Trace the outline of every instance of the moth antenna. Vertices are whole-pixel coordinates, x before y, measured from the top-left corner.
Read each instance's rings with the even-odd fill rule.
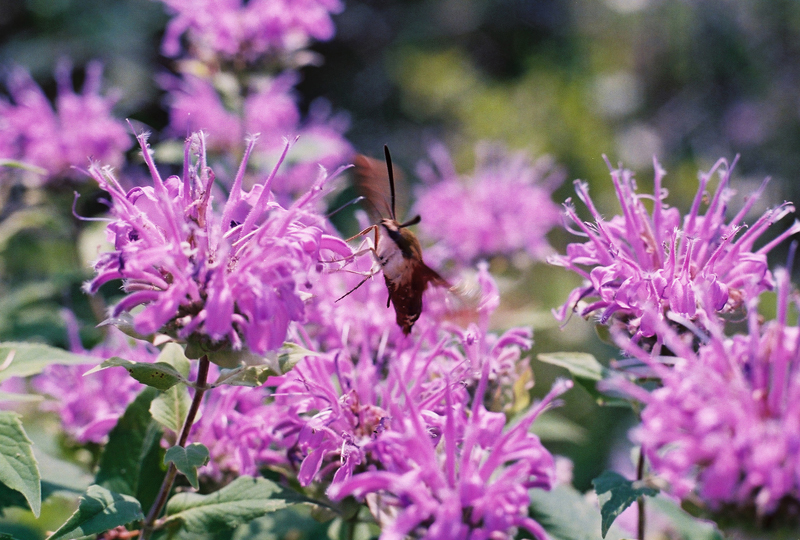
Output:
[[[413,218],[398,226],[400,227],[397,228],[403,228],[411,226],[418,224],[421,220],[421,217],[422,216],[418,215]]]
[[[388,145],[384,145],[384,149],[386,162],[388,170],[388,174],[390,187],[391,205],[391,218],[396,221],[395,196],[395,186],[393,172],[392,162],[390,152],[388,148]]]

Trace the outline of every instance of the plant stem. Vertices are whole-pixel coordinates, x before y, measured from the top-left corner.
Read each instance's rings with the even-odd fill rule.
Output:
[[[637,501],[638,515],[637,540],[644,540],[645,536],[645,496],[640,496]],[[645,459],[643,447],[640,446],[637,467],[637,480],[639,481],[643,480],[644,474]]]
[[[207,389],[207,378],[210,362],[205,354],[200,358],[197,379],[195,385],[195,393],[181,431],[177,445],[184,448],[201,403],[204,394]],[[148,540],[154,531],[154,524],[165,505],[177,474],[177,469],[174,463],[170,463],[156,499],[146,517],[139,540]]]

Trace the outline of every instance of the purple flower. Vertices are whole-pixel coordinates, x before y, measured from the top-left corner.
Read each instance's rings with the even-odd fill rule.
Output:
[[[84,376],[94,365],[71,366],[51,365],[32,380],[32,386],[40,393],[50,396],[55,400],[42,402],[41,408],[58,413],[64,430],[71,438],[80,443],[92,442],[103,443],[121,415],[143,387],[124,370],[107,369]],[[159,351],[150,345],[140,341],[134,342],[113,327],[109,327],[109,335],[105,342],[90,351],[84,351],[79,348],[79,341],[75,338],[75,351],[99,357],[98,362],[113,356],[119,356],[136,362],[154,362]]]
[[[664,203],[666,195],[661,183],[665,173],[656,161],[654,195],[638,195],[632,173],[627,170],[609,168],[622,213],[607,220],[602,217],[589,197],[587,184],[575,181],[576,192],[596,221],[591,225],[578,218],[570,199],[565,204],[566,214],[579,228],[572,233],[586,238],[586,242],[569,244],[566,255],[550,257],[549,262],[569,269],[584,277],[585,283],[571,292],[567,301],[555,315],[563,321],[573,309],[585,317],[598,313],[600,322],[624,326],[636,340],[654,335],[657,322],[665,317],[673,321],[692,321],[704,328],[715,312],[733,311],[763,291],[772,289],[772,277],[768,269],[766,255],[776,244],[800,230],[800,224],[796,223],[774,240],[755,251],[753,245],[769,226],[795,209],[789,202],[767,212],[748,228],[741,222],[763,190],[764,185],[748,199],[745,205],[733,218],[726,222],[726,209],[733,192],[728,186],[733,167],[721,158],[709,172],[700,175],[700,185],[689,213],[684,216]],[[700,213],[701,204],[707,199],[706,187],[715,173],[719,173],[720,182],[704,214]],[[654,201],[652,214],[646,207],[644,199]],[[582,301],[588,298],[596,299],[588,303]]]
[[[71,77],[72,66],[67,62],[61,62],[56,71],[58,94],[54,108],[41,89],[24,69],[19,67],[12,69],[7,84],[13,103],[0,99],[0,157],[18,160],[41,167],[47,171],[47,178],[64,177],[78,177],[71,167],[86,165],[89,159],[100,160],[114,167],[123,164],[125,151],[132,145],[124,124],[112,117],[112,109],[118,98],[114,94],[104,97],[100,95],[102,65],[96,61],[86,66],[86,78],[81,95],[74,93]]]
[[[800,500],[800,327],[787,325],[790,285],[788,272],[780,270],[775,273],[778,284],[778,314],[777,319],[761,324],[756,299],[748,300],[748,334],[725,337],[720,320],[710,326],[710,334],[696,353],[689,349],[675,332],[665,327],[666,344],[678,355],[674,368],[668,369],[634,346],[627,347],[629,351],[650,365],[662,381],[661,387],[649,393],[633,384],[620,383],[632,395],[644,403],[641,425],[633,432],[634,440],[642,444],[653,470],[669,483],[674,494],[683,498],[695,491],[713,510],[729,504],[741,509],[755,509],[760,516],[778,512],[783,502],[796,505]]]
[[[310,204],[322,194],[324,184],[331,176],[321,169],[314,187],[288,209],[274,201],[269,187],[274,174],[245,193],[242,188],[245,167],[256,140],[252,138],[227,197],[214,189],[215,173],[206,165],[205,138],[201,131],[186,140],[183,175],[162,179],[150,155],[145,134],[138,137],[154,186],[137,187],[125,192],[109,168],[93,164],[89,172],[113,199],[112,212],[116,219],[107,226],[108,236],[116,249],[103,254],[95,264],[97,275],[86,287],[92,293],[109,280],[122,279],[126,296],[111,310],[114,318],[139,306],[143,308],[133,315],[134,329],[141,334],[167,333],[207,350],[224,348],[239,350],[245,345],[257,355],[282,346],[290,321],[303,320],[305,297],[309,294],[324,252],[328,258],[344,258],[352,253],[343,241],[322,232],[323,218],[307,210]]]
[[[180,38],[185,34],[196,56],[205,57],[217,54],[225,58],[241,57],[248,61],[252,61],[267,53],[293,52],[306,46],[311,39],[328,40],[335,34],[331,14],[340,12],[344,6],[339,0],[162,0],[174,16],[167,27],[162,45],[162,51],[166,56],[175,57],[181,51]]]
[[[271,79],[258,80],[245,96],[225,96],[225,101],[211,81],[187,74],[182,78],[162,78],[162,83],[170,92],[170,131],[176,135],[206,129],[208,133],[207,145],[210,152],[227,153],[242,153],[242,143],[247,133],[260,133],[264,142],[253,152],[252,161],[265,177],[283,153],[282,138],[300,138],[285,158],[285,164],[272,183],[272,188],[276,193],[296,195],[308,190],[316,177],[319,165],[332,170],[344,164],[353,154],[352,146],[341,136],[348,126],[347,118],[341,115],[331,115],[329,105],[320,101],[313,102],[307,119],[303,122],[293,89],[299,78],[298,73],[289,71]]]
[[[303,486],[315,482],[331,482],[335,484],[381,459],[373,453],[381,432],[393,429],[393,421],[389,411],[397,400],[413,400],[424,414],[444,415],[444,393],[450,380],[455,387],[448,390],[454,403],[467,403],[476,393],[482,376],[486,379],[478,399],[484,399],[493,408],[500,410],[520,405],[514,390],[518,374],[529,368],[527,359],[521,357],[521,350],[531,347],[530,332],[526,329],[513,329],[498,337],[473,324],[468,330],[448,330],[442,326],[430,326],[415,340],[398,333],[396,341],[390,341],[390,334],[378,331],[376,336],[366,332],[361,343],[354,340],[367,325],[366,321],[353,318],[357,323],[345,328],[343,342],[346,346],[333,349],[323,356],[303,361],[284,377],[272,381],[278,385],[275,393],[276,405],[284,408],[283,420],[275,429],[290,446],[290,459],[299,466],[298,477]],[[494,308],[495,289],[484,282],[486,296],[482,309],[488,311]],[[415,383],[402,395],[405,382],[397,377],[400,372],[413,379]]]
[[[505,430],[505,415],[488,411],[480,404],[487,380],[484,375],[470,411],[452,397],[450,384],[445,385],[443,400],[446,404],[439,413],[424,411],[404,392],[389,406],[390,428],[378,434],[373,445],[379,464],[330,487],[329,494],[335,500],[350,495],[367,500],[382,529],[381,539],[423,538],[430,540],[512,538],[521,527],[541,539],[547,538],[544,528],[528,516],[529,488],[551,489],[555,476],[554,458],[528,429],[535,419],[554,398],[571,387],[571,381],[559,381],[543,401]]]
[[[466,264],[494,256],[512,256],[522,251],[534,260],[542,260],[551,250],[545,235],[559,220],[558,206],[551,200],[552,191],[563,181],[563,172],[554,167],[552,160],[544,157],[533,164],[524,152],[511,153],[496,145],[481,144],[476,147],[476,169],[471,176],[459,177],[455,171],[447,151],[440,145],[432,146],[431,154],[434,165],[420,167],[419,174],[427,183],[418,191],[416,209],[423,217],[419,232],[424,239],[441,242],[435,249],[441,252],[438,257]],[[437,251],[431,251],[431,257],[437,257]]]
[[[265,387],[254,388],[234,386],[221,386],[210,392],[204,404],[202,416],[193,427],[191,440],[203,444],[210,449],[211,461],[200,470],[201,474],[219,481],[228,476],[250,475],[257,476],[263,466],[285,466],[287,462],[286,450],[274,427],[282,421],[283,409],[266,402],[270,394]]]

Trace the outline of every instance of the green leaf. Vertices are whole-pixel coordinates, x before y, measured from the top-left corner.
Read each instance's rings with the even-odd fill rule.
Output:
[[[598,509],[588,501],[580,492],[569,486],[559,486],[550,491],[538,489],[528,491],[531,499],[530,516],[543,526],[552,540],[600,540],[601,517]],[[606,539],[619,540],[626,537],[617,527],[612,527]]]
[[[198,443],[194,443],[184,448],[180,446],[173,446],[167,450],[164,459],[164,464],[167,465],[171,462],[175,464],[177,470],[186,476],[190,483],[195,489],[199,489],[197,468],[208,463],[209,459],[209,450],[203,445]]]
[[[611,525],[620,514],[641,496],[648,496],[652,497],[658,494],[658,489],[644,485],[641,481],[632,481],[613,471],[607,470],[592,481],[601,506],[602,528],[602,536],[605,537]]]
[[[179,384],[174,386],[162,393],[152,401],[149,411],[153,419],[165,428],[169,429],[175,433],[180,433],[192,401],[186,386],[182,384]]]
[[[118,357],[112,357],[84,374],[85,376],[110,367],[124,367],[134,379],[141,383],[159,390],[167,390],[179,382],[189,383],[173,366],[163,362],[150,363],[144,362],[134,362]]]
[[[13,159],[4,158],[0,160],[0,167],[18,168],[32,172],[44,176],[48,176],[48,171],[43,168],[33,164]]]
[[[531,428],[531,432],[535,434],[542,440],[552,442],[558,441],[563,442],[570,442],[576,444],[585,444],[588,439],[588,435],[587,430],[578,424],[567,418],[551,411],[546,411],[537,418]]]
[[[262,357],[256,357],[250,353],[235,352],[239,361],[233,362],[233,356],[226,356],[224,362],[219,362],[219,356],[216,361],[209,355],[210,360],[223,367],[235,366],[232,369],[223,369],[221,376],[213,387],[225,385],[256,387],[261,386],[270,376],[278,376],[286,373],[294,367],[301,360],[309,356],[319,356],[319,353],[311,351],[293,343],[285,342],[278,351],[273,351]]]
[[[167,505],[165,525],[179,524],[189,533],[211,533],[231,529],[257,518],[296,503],[308,501],[298,493],[287,490],[267,479],[242,476],[220,490],[208,495],[202,495],[194,493],[180,493],[172,497]]]
[[[318,352],[311,351],[295,343],[285,342],[279,351],[277,360],[280,374],[285,374],[293,368],[298,363],[305,358],[311,356],[320,356]]]
[[[91,485],[87,490],[86,494],[80,497],[78,510],[59,529],[49,536],[47,540],[67,540],[104,532],[131,522],[144,519],[140,503],[133,497],[116,493],[96,485]]]
[[[272,367],[264,365],[258,365],[254,366],[247,366],[238,368],[234,370],[222,370],[219,380],[213,387],[224,385],[237,386],[256,387],[260,386],[271,376],[280,375]]]
[[[6,392],[0,391],[0,402],[34,402],[41,401],[44,399],[42,395],[28,394],[23,394],[10,392]]]
[[[24,496],[18,491],[12,489],[4,484],[0,483],[0,509],[10,507],[17,507],[29,510],[30,506]],[[72,494],[76,493],[80,494],[84,490],[75,490],[69,487],[45,481],[41,481],[41,486],[42,502],[56,492],[67,492]]]
[[[326,537],[327,524],[323,524],[311,516],[311,510],[306,506],[297,505],[270,514],[239,527],[233,536],[234,540],[245,540],[258,538],[263,540],[280,539],[315,540]]]
[[[723,540],[723,535],[717,528],[713,522],[696,518],[685,511],[677,504],[673,501],[664,497],[654,497],[649,503],[655,511],[665,516],[669,521],[673,529],[685,540]]]
[[[599,405],[607,405],[628,407],[629,403],[627,400],[605,396],[597,389],[597,382],[608,378],[617,372],[604,366],[592,354],[577,352],[540,353],[537,357],[540,361],[567,369],[575,382],[584,388],[595,400]]]
[[[140,495],[140,488],[145,484],[159,483],[164,473],[160,466],[162,449],[160,448],[161,430],[157,423],[153,421],[149,412],[151,403],[158,394],[155,389],[146,388],[129,406],[109,435],[109,440],[100,459],[99,468],[95,481],[99,485],[121,494],[135,496]],[[145,467],[146,463],[153,462],[149,457],[154,452],[158,452],[158,461],[155,467]]]
[[[40,373],[46,367],[52,364],[74,365],[90,363],[94,365],[98,361],[97,357],[72,353],[61,349],[38,343],[26,343],[6,342],[0,344],[0,382],[14,376],[24,377]]]
[[[209,361],[217,365],[221,368],[225,368],[229,369],[238,367],[242,365],[254,365],[262,363],[262,357],[253,353],[247,348],[239,350],[233,350],[229,347],[220,348],[219,350],[209,349],[206,344],[198,340],[190,340],[187,343],[185,353],[188,358],[193,359],[198,359],[203,356],[207,356]]]
[[[182,347],[176,343],[172,342],[166,344],[157,359],[157,362],[162,362],[170,365],[176,369],[184,378],[188,378],[190,369],[190,361],[186,356]]]
[[[137,332],[134,327],[133,316],[129,313],[126,312],[119,315],[119,316],[106,319],[101,322],[97,325],[98,327],[111,326],[115,327],[127,335],[136,339],[152,343],[154,335],[152,334],[147,335]]]
[[[24,430],[19,415],[13,412],[5,411],[0,411],[0,482],[10,488],[19,492],[24,496],[34,515],[38,518],[41,508],[41,481],[37,462],[32,451],[32,444]]]
[[[537,357],[540,361],[565,368],[569,371],[572,376],[577,379],[583,379],[597,382],[603,379],[608,370],[592,355],[588,353],[574,352],[557,352],[553,353],[539,354]]]

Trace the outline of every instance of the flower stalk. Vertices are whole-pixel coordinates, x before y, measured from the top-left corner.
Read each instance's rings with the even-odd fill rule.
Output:
[[[195,386],[195,393],[181,431],[177,445],[181,447],[185,447],[204,395],[208,388],[207,379],[210,363],[208,358],[205,354],[199,361],[199,368]],[[146,517],[139,540],[148,540],[151,536],[155,529],[155,523],[166,503],[177,473],[176,463],[171,462],[156,498]]]

